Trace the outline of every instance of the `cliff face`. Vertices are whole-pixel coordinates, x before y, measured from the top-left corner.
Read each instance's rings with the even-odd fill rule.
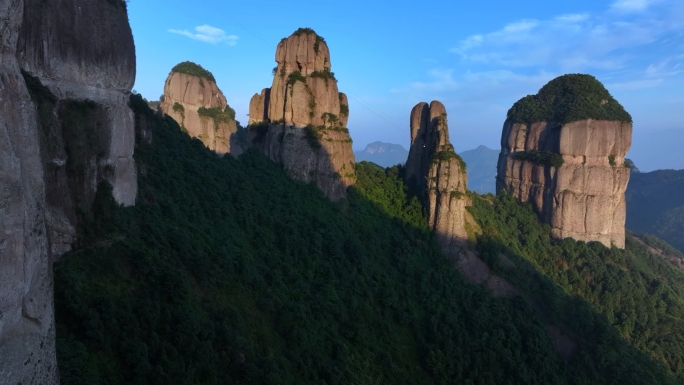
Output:
[[[237,146],[235,136],[237,128],[234,112],[228,105],[225,97],[217,86],[210,73],[206,72],[205,76],[197,75],[203,73],[204,69],[193,63],[185,62],[174,68],[167,78],[164,89],[164,97],[160,105],[161,110],[176,120],[189,135],[198,138],[210,149],[220,154],[235,152]],[[183,66],[197,66],[198,74],[185,73]]]
[[[293,178],[308,182],[315,182],[331,200],[337,200],[345,196],[346,188],[355,183],[354,158],[351,146],[351,139],[346,128],[349,113],[347,97],[338,91],[337,82],[332,72],[329,51],[326,42],[312,30],[302,28],[278,44],[275,59],[278,64],[274,71],[274,78],[271,88],[262,90],[261,94],[255,94],[250,102],[250,124],[249,143],[275,162],[283,164],[286,171]]]
[[[585,99],[590,104],[586,107],[569,104],[551,106],[551,112],[557,115],[550,120],[520,122],[520,116],[512,116],[512,110],[504,124],[501,143],[502,147],[498,164],[497,189],[504,189],[522,201],[530,202],[542,220],[552,225],[552,234],[558,238],[570,237],[581,241],[598,241],[608,246],[612,244],[620,248],[625,248],[625,218],[626,214],[625,193],[630,173],[629,167],[625,162],[625,156],[631,145],[632,128],[630,115],[612,112],[603,116],[599,113],[590,111],[588,116],[599,116],[605,119],[595,119],[580,115],[570,118],[554,112],[563,109],[577,113],[598,106],[610,107],[618,111],[622,108],[594,78],[588,79],[586,75],[567,75],[551,82],[549,87],[564,82],[589,82],[599,95],[592,94],[589,87],[577,94],[568,84],[557,87],[556,92],[572,102]]]
[[[429,106],[422,101],[412,109],[410,120],[411,132],[411,146],[406,166],[406,177],[409,187],[416,192],[428,210],[430,227],[435,230],[442,250],[448,255],[452,255],[462,247],[468,236],[466,229],[468,218],[466,207],[469,203],[467,196],[467,178],[465,164],[455,152],[449,138],[446,109],[440,101],[432,101]]]
[[[0,3],[0,144],[0,306],[0,377],[3,383],[46,384],[58,382],[55,357],[52,272],[52,260],[70,248],[80,216],[88,211],[99,183],[105,180],[112,185],[115,199],[122,204],[133,205],[137,191],[137,181],[133,159],[134,134],[133,115],[127,105],[128,95],[135,77],[135,57],[133,41],[124,4],[119,2],[72,0],[11,0]]]

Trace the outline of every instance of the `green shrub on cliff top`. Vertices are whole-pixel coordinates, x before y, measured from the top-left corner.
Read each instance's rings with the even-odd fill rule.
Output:
[[[299,36],[303,34],[312,34],[316,36],[316,39],[314,45],[314,50],[317,54],[319,51],[319,47],[320,43],[325,41],[325,39],[317,34],[313,29],[309,28],[299,28],[292,34],[295,36]],[[281,42],[285,40],[286,40],[286,38],[282,38]]]
[[[304,34],[312,34],[317,35],[315,31],[311,28],[307,28],[298,28],[294,33],[293,31],[293,35],[298,36]]]
[[[532,123],[542,121],[552,121],[562,124],[585,119],[610,120],[632,123],[632,119],[629,113],[613,98],[605,87],[594,76],[583,74],[567,74],[554,79],[541,88],[537,95],[527,95],[514,104],[508,112],[507,118],[516,123]]]
[[[187,61],[175,65],[172,69],[172,72],[182,73],[203,78],[213,82],[217,82],[216,81],[212,73],[205,69],[201,66],[193,62]]]

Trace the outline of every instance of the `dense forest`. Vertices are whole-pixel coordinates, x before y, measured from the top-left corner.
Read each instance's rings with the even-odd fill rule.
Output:
[[[220,157],[181,131],[175,120],[155,116],[139,95],[132,95],[131,107],[151,124],[152,144],[139,143],[135,156],[139,170],[139,195],[136,207],[118,208],[107,184],[100,185],[95,202],[82,227],[80,243],[56,265],[54,272],[58,359],[62,384],[490,384],[675,384],[684,380],[684,292],[684,275],[653,251],[659,244],[629,235],[626,251],[569,240],[551,241],[549,225],[540,225],[530,207],[505,196],[473,196],[472,213],[483,231],[471,245],[496,273],[516,286],[520,294],[510,298],[493,298],[485,288],[467,283],[454,268],[454,262],[441,254],[419,203],[407,193],[400,167],[384,169],[366,162],[357,164],[358,183],[340,203],[329,202],[315,186],[289,179],[280,167],[250,150],[237,158]],[[550,330],[559,330],[573,342],[572,356],[557,354]],[[501,264],[503,254],[510,263]]]
[[[684,193],[684,170],[659,170],[647,173],[632,173],[626,193],[627,207],[627,228],[638,233],[649,233],[665,240],[673,246],[684,252]]]

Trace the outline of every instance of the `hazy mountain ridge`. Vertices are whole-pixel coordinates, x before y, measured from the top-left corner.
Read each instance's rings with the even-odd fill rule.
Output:
[[[364,150],[354,152],[356,162],[366,161],[374,163],[383,167],[390,167],[397,164],[404,164],[408,157],[409,152],[402,145],[377,141],[368,144]]]
[[[657,170],[646,173],[632,173],[631,179],[626,192],[627,206],[627,218],[626,225],[628,229],[638,233],[649,233],[663,239],[684,253],[684,193],[684,170]]]
[[[491,193],[496,193],[495,188],[496,180],[496,168],[499,152],[482,145],[475,149],[464,151],[460,153],[461,156],[466,163],[468,175],[468,186],[469,190],[482,194]]]

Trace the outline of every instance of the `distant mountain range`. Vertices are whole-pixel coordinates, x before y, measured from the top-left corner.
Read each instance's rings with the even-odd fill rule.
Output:
[[[475,149],[462,152],[459,155],[465,160],[468,177],[468,189],[481,194],[496,192],[495,184],[495,180],[497,172],[497,164],[499,151],[491,149],[483,145],[481,145]]]
[[[367,145],[365,149],[361,151],[354,152],[356,162],[366,161],[374,163],[383,167],[390,167],[397,164],[404,164],[408,157],[408,151],[402,146],[398,144],[385,143],[383,142],[377,141]]]
[[[684,193],[684,170],[658,170],[646,173],[640,173],[632,171],[626,193],[627,213],[626,228],[637,233],[649,233],[663,239],[684,253]]]
[[[488,148],[482,145],[475,149],[462,152],[460,154],[467,166],[468,180],[468,188],[472,191],[482,194],[495,192],[495,186],[496,168],[499,151]],[[367,145],[365,149],[354,153],[357,162],[366,161],[374,163],[384,167],[390,167],[397,164],[404,164],[408,157],[408,151],[401,145],[377,141]]]

